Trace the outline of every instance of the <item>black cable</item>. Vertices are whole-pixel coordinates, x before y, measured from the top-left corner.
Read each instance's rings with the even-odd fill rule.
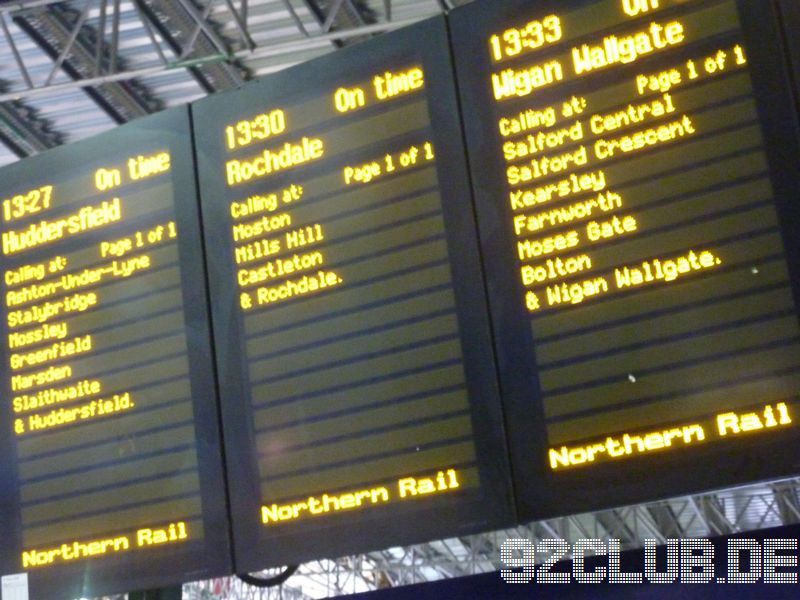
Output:
[[[298,569],[300,565],[292,565],[287,567],[283,572],[273,577],[267,578],[261,578],[253,576],[249,574],[238,574],[237,577],[247,584],[261,588],[267,588],[281,585],[291,577]]]

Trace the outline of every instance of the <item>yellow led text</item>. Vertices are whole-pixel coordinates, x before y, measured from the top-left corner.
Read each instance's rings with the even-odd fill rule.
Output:
[[[668,448],[676,444],[691,445],[706,440],[706,432],[700,424],[691,424],[685,426],[677,427],[666,430],[650,432],[639,435],[624,434],[616,437],[609,436],[603,443],[597,443],[584,446],[568,447],[563,445],[558,451],[551,448],[549,452],[550,466],[553,470],[595,462],[601,458],[619,459],[633,455],[647,453]]]
[[[64,358],[73,356],[91,351],[93,346],[93,340],[92,335],[88,334],[81,337],[76,337],[69,341],[56,342],[51,345],[44,348],[26,353],[15,353],[10,355],[9,360],[10,365],[13,370],[24,369]]]
[[[282,505],[275,504],[261,507],[261,515],[262,523],[267,524],[275,522],[297,519],[304,515],[318,515],[333,512],[338,512],[361,507],[368,504],[381,504],[389,501],[389,490],[385,487],[377,487],[336,495],[330,495],[326,493],[319,497],[311,496],[306,500]]]
[[[177,227],[175,221],[170,221],[166,223],[157,225],[150,229],[146,230],[135,231],[132,235],[114,240],[102,241],[100,244],[100,256],[104,258],[111,256],[119,258],[131,252],[145,247],[149,245],[155,245],[165,241],[171,240],[177,238]]]
[[[37,432],[62,426],[67,424],[96,419],[128,411],[134,408],[135,404],[130,393],[126,392],[121,394],[115,394],[110,398],[93,400],[77,407],[56,409],[46,413],[30,415],[25,419],[16,419],[14,425],[16,435],[22,435],[28,432]]]
[[[606,188],[607,183],[604,171],[600,170],[578,175],[574,173],[563,179],[546,185],[524,190],[512,190],[509,195],[512,210],[521,210],[549,202],[555,198],[562,199],[588,191],[599,192]]]
[[[171,158],[169,152],[162,151],[151,155],[139,155],[129,158],[126,162],[125,171],[131,181],[138,181],[168,172],[171,167]],[[122,169],[114,167],[96,169],[94,176],[94,183],[97,190],[104,191],[118,187],[123,184]]]
[[[622,0],[622,7],[625,14],[632,17],[636,17],[642,13],[648,12],[659,7],[659,0]]]
[[[549,128],[531,133],[521,139],[506,141],[502,147],[505,160],[511,162],[532,155],[556,149],[566,144],[583,140],[585,136],[584,121],[578,120],[559,129]],[[624,109],[604,114],[595,114],[589,118],[588,125],[594,135],[599,135],[643,122],[649,118],[658,118],[676,111],[672,98],[669,94],[664,94],[660,97],[644,103],[630,104]],[[606,158],[613,155],[612,149],[618,145],[624,151],[631,151],[686,134],[679,129],[684,128],[690,133],[694,133],[689,117],[685,117],[679,122],[625,137],[616,146],[613,142],[599,141],[596,145],[597,158]],[[605,154],[601,155],[599,148],[604,150]]]
[[[239,242],[257,238],[292,226],[292,219],[290,213],[278,213],[280,214],[269,216],[264,216],[257,220],[246,223],[242,223],[232,226],[232,232],[234,241]]]
[[[683,115],[680,119],[659,126],[646,129],[614,139],[601,139],[596,141],[593,148],[596,159],[607,160],[619,155],[641,151],[656,145],[693,135],[697,132],[690,117]],[[589,155],[585,144],[573,151],[534,158],[522,165],[512,165],[507,168],[507,180],[513,186],[539,179],[551,174],[557,174],[570,169],[588,165]]]
[[[672,282],[685,275],[714,268],[722,264],[722,260],[709,251],[704,250],[696,252],[690,251],[686,254],[669,259],[657,259],[647,260],[635,266],[625,266],[615,269],[614,274],[616,285],[618,289],[642,286],[648,284],[659,282]]]
[[[674,427],[667,429],[636,434],[625,433],[617,436],[609,436],[602,442],[570,447],[564,446],[549,449],[549,463],[552,470],[571,468],[603,461],[625,459],[633,456],[697,445],[706,441],[709,435],[714,434],[720,438],[729,437],[756,431],[777,430],[793,424],[787,404],[782,402],[775,405],[767,405],[755,411],[739,413],[729,412],[718,414],[709,426],[697,423]]]
[[[668,48],[682,43],[685,38],[683,24],[678,21],[672,21],[665,24],[652,22],[647,29],[638,31],[626,36],[609,35],[605,37],[599,45],[584,44],[572,49],[573,64],[575,73],[579,75],[620,63],[625,64],[631,63],[654,52]]]
[[[77,273],[66,273],[55,279],[41,284],[34,284],[15,290],[6,293],[6,306],[11,307],[21,305],[32,301],[44,299],[62,293],[101,283],[106,278],[126,278],[152,267],[152,261],[150,255],[141,255],[135,257],[113,261],[103,266],[92,268],[87,268]]]
[[[287,128],[286,113],[281,109],[275,109],[258,115],[252,119],[245,119],[225,128],[225,137],[228,150],[232,150],[274,137],[285,132]]]
[[[102,388],[101,381],[85,379],[62,388],[52,388],[41,390],[34,394],[24,394],[13,398],[13,409],[15,413],[21,413],[28,412],[53,405],[76,400],[95,395],[101,392]]]
[[[640,95],[657,91],[666,93],[682,82],[682,75],[678,69],[674,68],[650,74],[637,74],[636,81],[637,90]]]
[[[421,147],[414,145],[404,151],[385,155],[382,160],[375,160],[359,165],[348,165],[344,167],[342,172],[345,185],[352,185],[367,184],[381,177],[432,161],[435,157],[433,146],[431,142],[424,142]]]
[[[50,340],[62,340],[68,335],[68,325],[66,321],[61,323],[45,324],[23,332],[11,332],[8,337],[8,343],[9,349],[14,349]]]
[[[49,273],[56,273],[67,267],[67,259],[62,256],[57,256],[44,263],[40,263],[23,265],[15,269],[9,270],[4,273],[5,282],[7,287],[11,287],[18,286],[31,281],[41,281]]]
[[[710,251],[690,252],[670,259],[656,258],[643,261],[636,265],[625,266],[614,269],[612,280],[615,290],[631,289],[658,283],[671,283],[686,275],[715,268],[723,262]],[[569,283],[556,283],[545,288],[547,303],[549,307],[567,304],[574,305],[610,292],[612,284],[606,276],[598,276],[587,280]],[[523,283],[528,286],[589,270],[594,265],[587,254],[561,260],[555,259],[536,265],[523,265],[520,269]],[[536,240],[525,240],[518,243],[518,250],[523,261],[578,246],[580,239],[578,230]],[[638,226],[634,218],[615,218],[610,221],[590,223],[587,227],[587,233],[596,237],[598,241],[607,235],[614,236],[637,231]],[[537,293],[531,291],[526,293],[526,305],[531,312],[539,310],[542,304]]]
[[[737,44],[729,50],[720,49],[711,54],[704,57],[690,59],[681,65],[655,72],[638,74],[635,79],[637,94],[643,95],[655,92],[667,92],[691,80],[696,80],[702,76],[716,75],[723,72],[734,66],[741,67],[747,64],[747,59],[743,47]]]
[[[51,208],[54,186],[50,185],[46,185],[39,188],[20,194],[15,195],[11,198],[2,200],[2,213],[4,222],[8,222],[31,215],[37,214],[47,209]]]
[[[284,277],[293,273],[305,271],[319,267],[324,263],[324,255],[318,251],[307,253],[295,254],[288,258],[281,258],[269,261],[254,269],[239,269],[237,277],[240,288]]]
[[[74,372],[70,366],[66,365],[64,366],[51,366],[42,371],[23,375],[15,375],[11,377],[12,390],[16,392],[38,387],[71,378]]]
[[[64,316],[70,313],[79,313],[88,310],[97,304],[99,298],[95,292],[79,293],[53,301],[46,302],[40,305],[35,305],[27,308],[9,312],[7,316],[7,321],[10,328],[14,328],[37,323],[44,323],[55,317]]]
[[[342,284],[343,280],[336,272],[320,270],[316,274],[303,276],[274,286],[257,288],[254,292],[244,292],[240,294],[240,306],[245,310],[251,310],[256,302],[258,307],[283,302],[293,298],[313,294]]]
[[[590,217],[597,212],[605,213],[616,210],[622,206],[622,196],[610,191],[600,193],[596,196],[583,201],[579,201],[560,208],[551,209],[528,215],[524,214],[516,215],[513,220],[515,232],[518,236],[537,232],[549,227],[554,227]]]
[[[494,60],[498,61],[538,49],[546,45],[559,41],[563,34],[560,18],[555,15],[549,15],[540,20],[532,20],[522,27],[518,28],[511,28],[489,38],[490,49]]]
[[[590,270],[593,265],[591,258],[585,254],[563,259],[557,257],[554,259],[547,259],[543,264],[533,265],[525,265],[521,267],[521,273],[523,284],[527,287],[550,280],[570,276],[586,270]]]
[[[649,118],[658,118],[675,112],[676,110],[671,94],[665,93],[658,98],[641,104],[629,104],[625,109],[609,113],[593,115],[589,121],[592,132],[598,135],[640,123]]]
[[[730,412],[718,415],[716,419],[717,429],[720,436],[736,435],[749,432],[789,425],[793,422],[789,414],[788,406],[784,403],[779,403],[774,407],[768,404],[761,412],[752,412],[740,413]]]
[[[595,155],[601,160],[613,158],[618,152],[625,153],[635,152],[658,144],[693,135],[697,132],[690,117],[683,115],[680,119],[666,124],[636,132],[632,134],[623,136],[617,139],[607,140],[602,139],[597,141],[594,146]]]
[[[376,75],[373,79],[373,85],[376,96],[379,100],[385,100],[397,97],[411,92],[420,89],[424,86],[424,75],[422,69],[415,67],[408,70],[395,73],[387,71],[380,75]]]
[[[169,543],[179,542],[188,539],[188,529],[185,522],[178,522],[176,523],[171,523],[165,527],[159,528],[147,528],[139,529],[136,533],[136,539],[138,547],[162,545]]]
[[[139,155],[127,161],[128,171],[130,178],[136,181],[154,176],[169,171],[171,167],[170,155],[166,152],[161,152],[155,155],[147,156]]]
[[[294,203],[300,200],[304,192],[304,188],[299,185],[293,184],[278,192],[275,192],[264,195],[259,194],[251,196],[244,200],[231,203],[230,212],[232,219],[237,220],[263,213],[267,213],[274,212],[282,204],[289,204]]]
[[[557,121],[556,111],[554,107],[550,106],[543,109],[528,109],[518,114],[511,117],[503,117],[499,119],[498,124],[500,134],[504,137],[510,137],[531,130],[547,127],[552,127]]]
[[[248,182],[254,179],[263,177],[317,160],[323,157],[325,150],[324,141],[319,138],[304,137],[296,143],[287,142],[278,148],[268,149],[251,158],[242,160],[230,160],[226,162],[226,170],[227,184],[231,187]]]
[[[257,240],[251,243],[236,247],[234,251],[235,262],[240,265],[269,257],[278,253],[285,248],[290,249],[300,248],[322,242],[325,238],[322,226],[318,223],[286,232],[283,236],[274,238]]]
[[[537,90],[564,80],[564,71],[561,63],[557,60],[552,60],[539,64],[527,66],[521,69],[508,68],[491,76],[494,98],[499,101],[514,97],[525,97]]]
[[[386,101],[407,95],[424,87],[424,71],[419,67],[413,67],[406,70],[396,72],[386,71],[373,77],[370,91],[362,87],[354,87],[350,88],[340,87],[333,93],[333,101],[335,109],[342,114],[365,107],[369,104],[368,100],[372,98],[380,102]]]
[[[576,142],[584,139],[584,129],[582,121],[575,121],[574,123],[557,130],[547,131],[540,131],[534,134],[529,134],[521,141],[506,141],[502,147],[505,160],[509,162],[534,154],[557,148],[571,141]]]
[[[550,174],[557,174],[573,168],[581,167],[588,164],[589,156],[586,146],[581,145],[578,149],[557,155],[546,156],[532,159],[528,164],[509,166],[507,170],[507,181],[513,186],[530,182]]]
[[[310,517],[351,510],[362,510],[367,507],[384,504],[393,501],[393,495],[389,486],[378,486],[336,495],[323,494],[319,496],[311,496],[302,501],[285,504],[262,505],[261,510],[261,520],[264,525],[286,521],[291,521],[306,517]],[[396,500],[402,500],[445,493],[459,488],[461,486],[456,469],[447,469],[426,477],[404,477],[396,481]]]
[[[22,553],[22,568],[28,568],[44,566],[59,562],[69,562],[82,559],[95,557],[111,553],[121,552],[130,549],[130,539],[124,535],[119,537],[83,542],[76,541],[69,544],[65,543],[57,548],[46,550],[30,550]]]
[[[608,281],[605,277],[601,276],[573,283],[564,283],[552,285],[546,288],[546,297],[549,306],[555,306],[563,304],[580,304],[586,300],[608,293],[610,289]]]
[[[62,544],[58,547],[46,550],[30,550],[22,552],[22,568],[31,568],[45,566],[61,562],[69,562],[154,546],[183,542],[189,538],[187,522],[180,521],[158,528],[143,528],[136,531],[132,536],[122,535],[115,537],[82,542],[76,541]],[[132,544],[131,536],[136,540]]]
[[[7,231],[2,234],[3,253],[9,255],[27,250],[95,229],[120,221],[122,217],[121,202],[118,197],[110,201],[104,201],[98,205],[81,207],[78,212],[55,221],[42,221],[32,224],[23,230],[13,231]]]
[[[455,468],[444,471],[440,471],[433,477],[409,477],[403,478],[398,481],[398,492],[400,498],[429,495],[449,491],[460,487]]]

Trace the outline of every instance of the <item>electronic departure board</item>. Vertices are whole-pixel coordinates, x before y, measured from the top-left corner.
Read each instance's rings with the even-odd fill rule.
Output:
[[[49,151],[0,170],[0,235],[2,239],[2,425],[0,429],[0,563],[3,575],[27,573],[31,599],[72,598],[149,588],[230,572],[231,564],[223,476],[188,110],[178,109],[143,119],[87,141]]]
[[[800,348],[797,311],[800,186],[798,182],[798,131],[773,2],[724,0],[492,1],[471,4],[451,13],[453,41],[483,251],[521,517],[531,518],[606,507],[799,472]]]
[[[507,458],[468,180],[444,19],[437,18],[261,80],[235,92],[204,99],[193,108],[227,458],[236,566],[241,571],[325,556],[334,556],[500,526],[512,520]]]

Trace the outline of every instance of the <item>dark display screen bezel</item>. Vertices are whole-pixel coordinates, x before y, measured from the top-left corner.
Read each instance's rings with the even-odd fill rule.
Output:
[[[672,453],[643,456],[620,463],[606,463],[554,474],[547,465],[548,448],[536,362],[536,345],[522,297],[508,214],[495,199],[504,195],[503,164],[495,142],[496,127],[486,106],[491,106],[489,35],[552,13],[559,14],[591,4],[599,0],[500,0],[479,2],[456,9],[449,17],[484,262],[511,453],[519,517],[528,520],[599,510],[723,487],[794,475],[800,472],[800,453],[786,450],[799,447],[800,429],[794,428],[764,436]],[[797,114],[793,110],[787,66],[783,60],[776,12],[773,4],[738,0],[759,115],[765,136],[768,158],[796,306],[800,306],[800,184]],[[544,90],[539,99],[558,98]]]
[[[197,141],[202,204],[207,245],[215,339],[220,376],[224,427],[237,568],[240,572],[323,557],[337,556],[497,528],[513,522],[513,502],[484,291],[482,282],[473,214],[444,18],[438,17],[262,79],[232,93],[212,97],[194,104],[193,111]],[[328,522],[310,520],[280,525],[268,533],[258,519],[261,503],[254,443],[247,361],[243,347],[242,322],[236,288],[227,204],[215,200],[225,197],[223,126],[278,105],[283,99],[308,87],[347,85],[378,73],[383,69],[399,68],[420,60],[424,68],[449,253],[461,333],[482,491],[478,498],[437,498],[326,517]]]
[[[101,160],[107,156],[134,156],[138,148],[167,148],[171,155],[170,168],[175,194],[175,212],[178,231],[178,246],[197,451],[198,472],[203,509],[204,536],[202,542],[150,550],[133,550],[117,555],[31,569],[28,574],[30,597],[40,599],[98,596],[140,589],[152,589],[230,573],[232,564],[213,359],[211,350],[209,318],[188,108],[183,107],[165,111],[83,141],[61,147],[5,167],[0,174],[5,189],[21,189],[48,181],[58,187],[57,173],[68,173],[72,165],[79,170],[85,162]],[[0,431],[0,466],[0,568],[3,574],[21,573],[21,545],[16,468],[15,461],[6,459],[14,456],[13,419],[5,419]],[[154,525],[162,523],[163,517],[155,513],[152,520]],[[1,372],[5,382],[9,376],[5,366]],[[3,350],[2,365],[8,364]],[[60,246],[54,243],[53,252]]]

